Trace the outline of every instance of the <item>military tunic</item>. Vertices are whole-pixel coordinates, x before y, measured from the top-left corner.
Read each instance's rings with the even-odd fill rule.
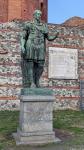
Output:
[[[25,54],[24,52],[25,56],[25,59],[38,61],[39,60],[45,60],[45,53],[46,49],[45,42],[46,35],[48,34],[48,29],[46,24],[40,23],[36,24],[32,22],[30,23],[28,23],[25,28],[26,34],[27,34],[25,46]]]

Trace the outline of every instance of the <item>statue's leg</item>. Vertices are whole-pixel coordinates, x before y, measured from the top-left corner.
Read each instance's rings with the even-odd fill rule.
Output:
[[[34,64],[32,60],[30,60],[22,59],[21,65],[22,71],[22,77],[23,87],[34,87],[34,81],[33,74]]]
[[[36,66],[37,66],[36,72],[35,75],[35,81],[36,87],[40,87],[39,82],[41,76],[43,72],[44,67],[44,63],[45,61],[43,59],[42,61],[38,61]]]
[[[30,87],[35,87],[34,80],[34,64],[33,60],[29,60],[31,61],[28,60],[28,72],[29,79]]]
[[[36,74],[38,66],[38,65],[35,61],[34,64],[34,70],[33,75],[34,83],[36,86]]]
[[[29,83],[28,70],[28,64],[27,60],[26,60],[22,58],[21,64],[22,72],[22,81],[23,87],[29,87]]]

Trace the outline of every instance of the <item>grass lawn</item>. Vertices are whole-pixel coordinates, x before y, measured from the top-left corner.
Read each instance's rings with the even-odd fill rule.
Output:
[[[67,110],[64,110],[60,111],[55,111],[53,117],[53,123],[54,129],[55,129],[62,133],[63,136],[64,133],[64,139],[62,143],[60,144],[65,145],[77,145],[81,146],[79,145],[84,145],[84,111],[77,111]],[[15,142],[12,136],[12,133],[15,132],[16,132],[18,124],[19,116],[19,112],[17,111],[0,111],[0,150],[4,149],[4,148],[6,149],[8,147],[15,147]],[[61,135],[61,134],[59,134],[59,138]],[[68,137],[71,137],[69,138],[67,138],[67,137],[68,134]]]
[[[54,128],[61,130],[63,131],[61,132],[67,133],[63,135],[65,135],[65,139],[67,138],[67,140],[64,141],[64,144],[77,145],[84,145],[84,111],[77,111],[69,110],[66,110],[62,111],[58,111],[54,112],[54,119],[53,117],[54,123]],[[68,139],[67,137],[66,134],[70,135],[71,138]]]

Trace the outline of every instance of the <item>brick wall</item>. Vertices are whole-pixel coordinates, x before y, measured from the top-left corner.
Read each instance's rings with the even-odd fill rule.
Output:
[[[0,0],[0,22],[5,22],[10,21],[15,19],[24,20],[29,20],[33,19],[33,13],[35,9],[41,9],[43,13],[42,15],[42,19],[45,21],[47,21],[47,11],[48,7],[47,9],[48,5],[47,4],[48,0]]]
[[[22,19],[25,20],[29,20],[33,19],[33,14],[34,10],[38,8],[39,6],[39,2],[35,0],[26,0],[26,3],[25,0],[22,0]]]
[[[33,13],[35,9],[39,9],[43,12],[42,15],[42,19],[43,21],[47,21],[47,17],[48,7],[48,0],[22,0],[21,4],[22,2],[22,13],[21,11],[22,15],[22,19],[25,20],[29,20],[33,19]]]
[[[0,22],[6,22],[8,18],[8,0],[0,0]]]
[[[43,20],[47,22],[48,15],[47,11],[48,13],[48,0],[39,0],[39,7],[42,12],[42,20]]]
[[[46,61],[43,74],[41,78],[40,83],[42,87],[47,87],[53,89],[56,100],[54,104],[54,109],[64,109],[66,108],[77,109],[79,108],[80,98],[80,93],[79,95],[80,89],[80,79],[84,79],[84,28],[80,29],[81,28],[59,26],[50,24],[49,25],[50,33],[54,30],[59,31],[60,35],[60,37],[53,42],[47,42],[47,48]],[[20,46],[20,34],[22,31],[22,23],[20,22],[11,22],[9,23],[5,23],[0,25],[0,41],[1,45],[0,46],[0,109],[5,109],[3,108],[10,109],[17,109],[19,106],[19,100],[20,90],[22,86],[21,68],[20,65],[21,61],[20,52],[21,51]],[[56,47],[74,48],[78,49],[78,68],[79,78],[76,80],[63,80],[49,79],[48,76],[48,48],[49,46]]]
[[[1,108],[5,108],[3,107],[9,108],[13,108],[11,107],[17,108],[19,103],[18,102],[18,96],[20,92],[22,78],[21,77],[20,60],[21,62],[20,53],[20,41],[19,43],[20,26],[19,26],[12,22],[13,23],[7,23],[0,26],[0,44],[1,42],[0,49],[0,98]]]
[[[22,4],[21,0],[8,0],[8,21],[15,19],[18,19],[16,18],[21,19],[21,15],[23,15],[21,13],[22,9],[21,11]]]

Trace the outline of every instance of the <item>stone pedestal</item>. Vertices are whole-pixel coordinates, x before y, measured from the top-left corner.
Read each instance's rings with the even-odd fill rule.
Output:
[[[47,89],[26,89],[24,90],[26,91],[22,90],[22,94],[20,100],[20,113],[19,128],[17,129],[17,133],[14,134],[14,136],[16,140],[16,144],[27,144],[34,145],[49,143],[57,142],[61,141],[59,139],[55,137],[55,133],[53,131],[53,118],[52,114],[53,110],[53,105],[54,97],[52,91]]]

